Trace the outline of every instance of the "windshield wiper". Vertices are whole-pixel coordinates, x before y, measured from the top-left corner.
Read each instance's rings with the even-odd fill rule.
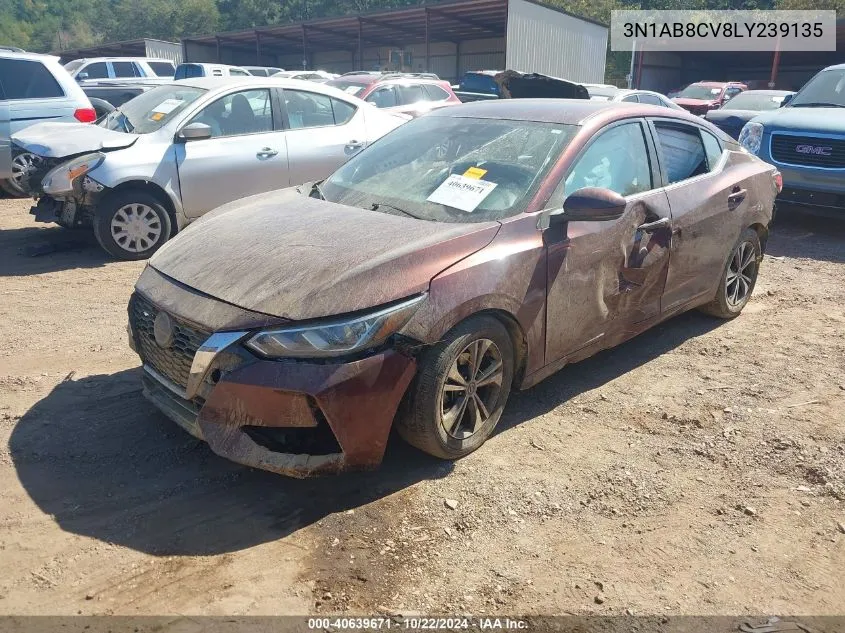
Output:
[[[381,207],[386,207],[397,211],[407,216],[416,219],[423,220],[427,220],[430,218],[425,218],[414,214],[396,206],[388,204],[377,202],[373,202],[370,208],[371,210],[376,211]]]
[[[839,104],[823,102],[811,102],[807,103],[801,103],[795,104],[789,103],[788,106],[793,107],[832,107],[841,108],[845,107],[845,104]]]

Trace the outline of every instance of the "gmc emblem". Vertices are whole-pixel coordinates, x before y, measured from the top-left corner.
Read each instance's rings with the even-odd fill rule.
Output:
[[[830,156],[832,152],[833,147],[820,146],[816,146],[803,144],[795,146],[795,152],[803,154],[812,154],[824,156]]]

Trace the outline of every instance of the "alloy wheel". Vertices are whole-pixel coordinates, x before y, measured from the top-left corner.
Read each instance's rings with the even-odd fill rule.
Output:
[[[441,424],[448,435],[459,440],[464,440],[483,428],[493,413],[501,391],[504,372],[502,354],[498,347],[492,340],[481,338],[473,341],[458,354],[451,367],[442,386],[440,398]]]
[[[734,308],[743,304],[748,298],[753,287],[756,274],[757,261],[754,245],[749,241],[744,241],[736,249],[729,265],[725,285],[726,300],[729,306]]]
[[[29,193],[30,189],[28,182],[30,174],[41,165],[42,159],[37,155],[30,153],[21,153],[13,158],[11,168],[11,177],[8,181],[17,192],[22,195]]]
[[[143,252],[155,246],[162,234],[162,223],[154,209],[147,205],[138,203],[132,203],[119,208],[115,213],[111,221],[111,228],[112,236],[116,244],[128,252],[137,253]]]

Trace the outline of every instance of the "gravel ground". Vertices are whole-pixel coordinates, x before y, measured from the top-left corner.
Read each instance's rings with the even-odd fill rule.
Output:
[[[533,389],[513,396],[497,433],[482,449],[455,464],[435,461],[393,439],[381,471],[299,482],[229,464],[163,418],[140,396],[138,361],[125,344],[125,308],[132,286],[144,264],[108,261],[87,233],[34,225],[26,201],[0,201],[0,614],[123,614],[442,613],[707,614],[786,613],[812,615],[843,613],[845,553],[845,224],[781,213],[752,302],[739,319],[724,323],[696,313],[681,315],[615,350],[565,369]]]

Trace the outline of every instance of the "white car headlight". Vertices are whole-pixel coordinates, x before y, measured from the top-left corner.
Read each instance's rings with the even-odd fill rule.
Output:
[[[91,153],[80,156],[62,164],[48,172],[42,181],[42,188],[45,193],[52,195],[64,194],[73,190],[73,181],[93,170],[103,162],[105,155],[101,153]]]
[[[744,125],[741,131],[738,139],[741,146],[746,148],[751,153],[757,155],[761,146],[764,127],[761,123],[749,122]]]
[[[426,295],[420,295],[394,305],[362,316],[339,319],[332,319],[308,325],[286,327],[263,331],[255,335],[246,342],[247,347],[262,356],[268,358],[281,358],[290,357],[307,358],[339,356],[367,349],[378,345],[406,324]]]

